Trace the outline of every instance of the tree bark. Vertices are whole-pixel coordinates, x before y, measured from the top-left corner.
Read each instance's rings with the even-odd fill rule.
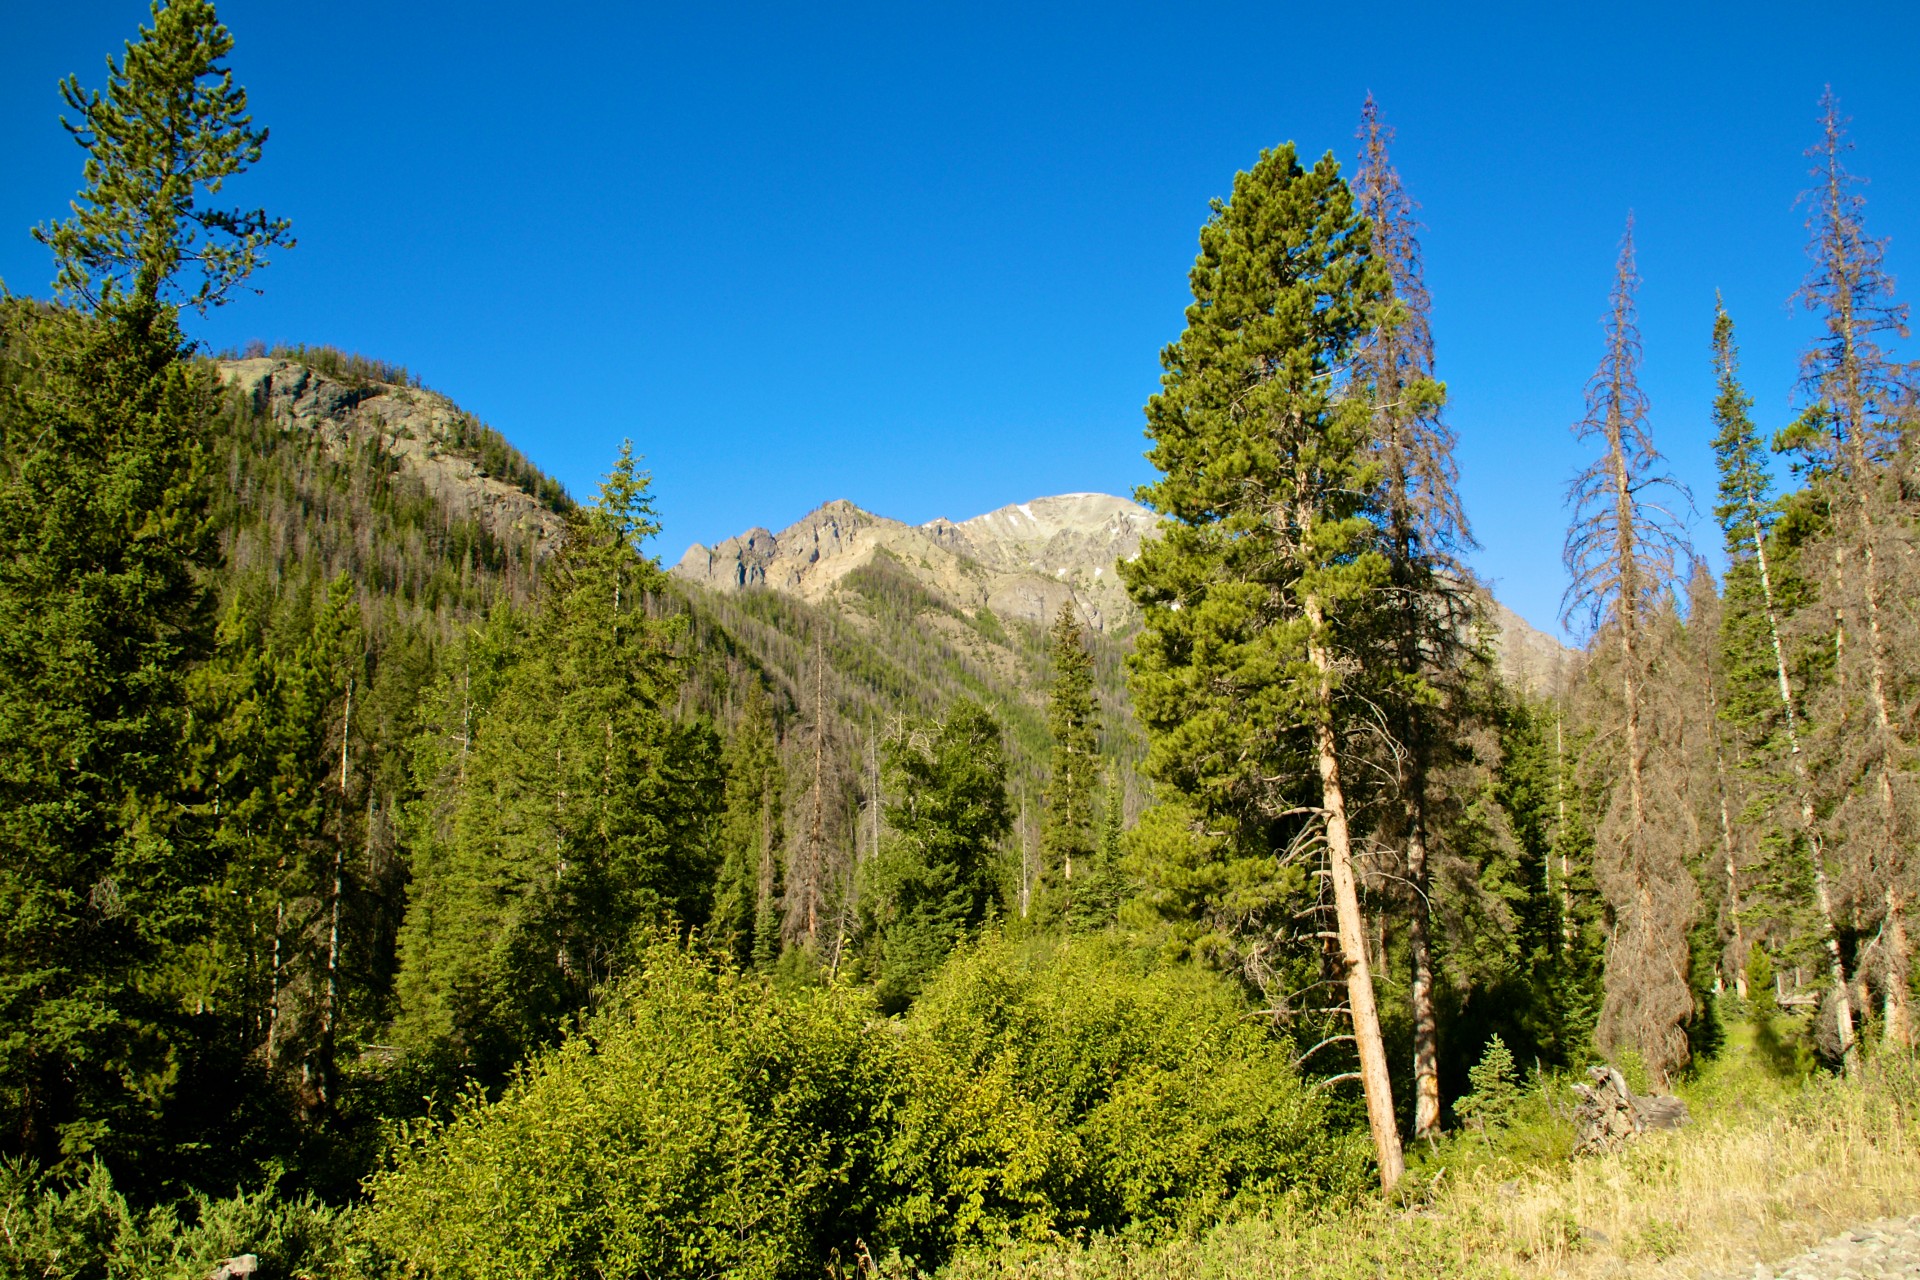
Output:
[[[1365,943],[1365,932],[1352,865],[1350,836],[1341,781],[1332,702],[1334,667],[1324,639],[1324,613],[1318,596],[1308,594],[1304,607],[1310,626],[1309,657],[1318,676],[1318,709],[1315,742],[1340,947],[1347,979],[1350,1014],[1359,1053],[1367,1111],[1383,1189],[1391,1190],[1404,1174],[1404,1158],[1393,1108],[1390,1076],[1381,1033]]]
[[[1710,739],[1712,744],[1716,794],[1727,889],[1727,910],[1733,938],[1732,954],[1739,959],[1733,967],[1733,982],[1737,995],[1744,1000],[1747,992],[1744,970],[1745,948],[1739,915],[1740,903],[1735,839],[1730,817],[1723,746],[1719,730],[1717,693],[1711,659],[1703,664],[1703,676],[1707,695]]]
[[[1914,1042],[1907,987],[1910,977],[1911,961],[1904,921],[1905,899],[1890,886],[1886,893],[1886,916],[1882,936],[1887,972],[1884,991],[1884,1021],[1883,1042],[1889,1047],[1912,1049]]]
[[[1425,836],[1423,807],[1416,803],[1413,829],[1408,842],[1409,875],[1416,898],[1407,926],[1413,968],[1411,995],[1414,1045],[1414,1137],[1434,1136],[1440,1129],[1441,1103],[1437,1063],[1437,1015],[1434,1000],[1430,935],[1428,854]]]

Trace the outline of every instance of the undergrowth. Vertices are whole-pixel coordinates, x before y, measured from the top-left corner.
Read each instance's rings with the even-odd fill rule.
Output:
[[[1732,1026],[1724,1052],[1679,1086],[1694,1115],[1686,1129],[1649,1135],[1617,1155],[1572,1159],[1571,1078],[1534,1077],[1505,1128],[1460,1132],[1410,1150],[1410,1174],[1390,1200],[1373,1197],[1294,1217],[1260,1216],[1229,1222],[1198,1237],[1157,1245],[1098,1238],[1071,1248],[965,1257],[947,1269],[953,1280],[992,1276],[1045,1280],[1196,1280],[1207,1278],[1442,1276],[1451,1278],[1624,1277],[1725,1273],[1747,1269],[1755,1261],[1790,1254],[1849,1225],[1920,1210],[1920,1062],[1892,1052],[1866,1063],[1857,1080],[1813,1072],[1790,1027],[1776,1022]]]

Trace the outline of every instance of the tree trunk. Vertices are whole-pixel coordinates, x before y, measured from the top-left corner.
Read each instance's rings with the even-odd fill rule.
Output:
[[[1911,962],[1904,920],[1905,900],[1890,886],[1886,893],[1886,916],[1882,936],[1887,971],[1884,994],[1884,1042],[1887,1046],[1912,1049],[1914,1042],[1908,996]]]
[[[1570,887],[1570,855],[1567,850],[1567,830],[1566,769],[1564,754],[1564,715],[1557,706],[1555,711],[1556,795],[1556,842],[1558,846],[1560,869],[1561,950],[1563,955],[1571,955],[1575,936]]]
[[[1324,642],[1324,613],[1318,597],[1309,594],[1304,605],[1310,626],[1309,657],[1318,675],[1317,758],[1325,820],[1330,873],[1335,899],[1338,934],[1347,980],[1350,1014],[1361,1063],[1361,1075],[1382,1186],[1390,1191],[1404,1174],[1404,1159],[1392,1102],[1390,1076],[1382,1039],[1365,942],[1365,932],[1352,865],[1350,837],[1340,775],[1332,702],[1333,664]]]
[[[1414,1138],[1429,1137],[1440,1131],[1441,1105],[1437,1063],[1437,1014],[1434,1000],[1430,934],[1428,851],[1425,836],[1423,807],[1416,804],[1413,829],[1408,842],[1409,875],[1415,898],[1408,922],[1408,937],[1412,960],[1411,1002],[1413,1019],[1415,1108],[1413,1130]]]
[[[1736,992],[1743,1000],[1747,994],[1744,972],[1745,947],[1739,915],[1740,903],[1735,839],[1730,817],[1723,746],[1719,730],[1717,693],[1711,659],[1704,663],[1703,677],[1707,694],[1710,738],[1712,745],[1716,795],[1727,888],[1727,911],[1732,933],[1733,979]]]
[[[1837,922],[1827,878],[1825,851],[1817,826],[1810,779],[1799,736],[1798,719],[1781,636],[1778,615],[1765,546],[1764,532],[1757,515],[1751,525],[1775,665],[1778,691],[1788,736],[1790,760],[1797,786],[1802,830],[1806,837],[1815,880],[1816,900],[1824,927],[1824,940],[1835,997],[1836,1034],[1846,1072],[1853,1075],[1857,1068],[1852,1000],[1846,983],[1843,959],[1838,942]],[[1836,613],[1835,624],[1836,647],[1843,644],[1844,630]]]

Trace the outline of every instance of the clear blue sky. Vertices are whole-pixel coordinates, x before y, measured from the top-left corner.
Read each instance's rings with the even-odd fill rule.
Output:
[[[1763,426],[1783,423],[1807,320],[1784,307],[1804,271],[1800,192],[1822,84],[1832,82],[1852,117],[1873,228],[1920,288],[1920,9],[1910,4],[1542,5],[968,5],[326,4],[225,0],[237,74],[273,139],[235,197],[292,216],[301,244],[258,279],[263,289],[192,326],[214,348],[262,340],[328,343],[404,363],[495,426],[582,496],[630,436],[653,469],[667,559],[756,523],[778,528],[834,496],[913,522],[1076,489],[1127,493],[1147,479],[1140,407],[1156,387],[1158,349],[1179,333],[1198,225],[1260,148],[1287,139],[1349,158],[1361,98],[1371,88],[1400,134],[1395,159],[1423,209],[1441,372],[1450,385],[1465,496],[1499,594],[1536,623],[1552,626],[1561,590],[1562,488],[1582,458],[1568,431],[1594,363],[1616,244],[1629,207],[1638,213],[1646,367],[1656,437],[1708,507],[1708,334],[1715,287],[1735,313]],[[71,71],[92,85],[147,11],[141,0],[0,4],[0,280],[42,294],[52,269],[25,229],[65,210],[82,158],[57,125],[56,79]]]

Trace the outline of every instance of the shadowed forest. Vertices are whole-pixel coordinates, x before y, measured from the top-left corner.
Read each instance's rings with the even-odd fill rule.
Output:
[[[1184,328],[1144,411],[1158,533],[1118,566],[1139,622],[1096,632],[1070,603],[1049,628],[954,604],[884,553],[812,603],[765,588],[724,595],[666,576],[653,552],[652,480],[629,443],[584,502],[400,366],[316,346],[214,354],[191,339],[192,317],[264,286],[295,229],[269,211],[221,208],[222,182],[270,159],[209,0],[160,0],[101,86],[59,85],[83,180],[67,216],[34,229],[58,271],[48,297],[0,296],[0,1276],[204,1276],[249,1254],[260,1276],[570,1276],[1536,1274],[1553,1267],[1610,1262],[1663,1261],[1692,1241],[1755,1241],[1749,1219],[1793,1171],[1832,1170],[1871,1207],[1916,1206],[1913,912],[1920,726],[1920,378],[1833,93],[1810,107],[1803,309],[1820,327],[1799,365],[1795,420],[1769,440],[1751,418],[1734,315],[1703,302],[1698,357],[1718,378],[1711,420],[1662,426],[1712,437],[1719,490],[1692,495],[1667,474],[1641,387],[1633,224],[1627,218],[1578,435],[1592,459],[1567,488],[1565,620],[1585,646],[1554,688],[1503,680],[1458,478],[1415,213],[1370,97],[1348,160],[1277,145],[1229,176],[1200,234]],[[1679,1092],[1701,1113],[1693,1131],[1574,1160],[1570,1084],[1606,1062],[1641,1094]],[[306,372],[340,407],[325,429],[280,415],[240,377],[260,362]],[[352,415],[375,395],[437,414],[430,435]]]

